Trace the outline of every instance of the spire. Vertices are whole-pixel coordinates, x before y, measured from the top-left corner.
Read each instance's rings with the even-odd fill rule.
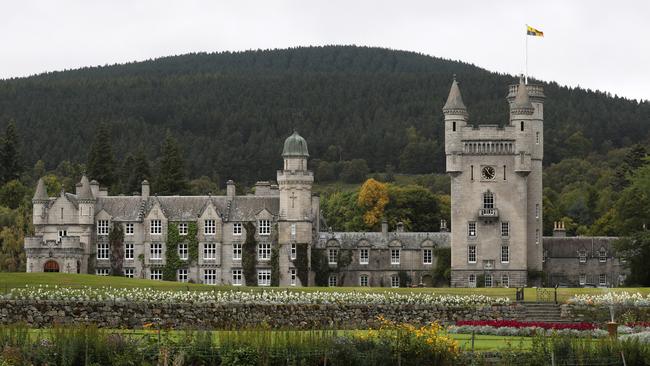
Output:
[[[520,81],[514,101],[512,105],[512,112],[518,114],[532,114],[534,110],[532,103],[530,101],[528,94],[528,90],[523,78],[524,77],[520,77]]]
[[[45,185],[43,178],[39,178],[33,200],[49,200]]]
[[[454,74],[454,79],[451,86],[448,98],[443,108],[443,112],[446,114],[467,114],[467,110],[462,98],[458,84]]]
[[[91,191],[90,184],[85,174],[81,177],[80,183],[81,185],[77,199],[82,200],[90,200],[94,199],[93,195]]]

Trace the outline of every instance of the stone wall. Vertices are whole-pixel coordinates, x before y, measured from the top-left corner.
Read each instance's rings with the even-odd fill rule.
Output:
[[[381,315],[390,320],[418,325],[424,325],[436,320],[445,323],[463,320],[522,319],[525,313],[524,307],[515,304],[507,306],[486,306],[478,308],[456,308],[416,305],[273,305],[251,304],[191,304],[112,302],[83,302],[0,300],[0,324],[25,323],[35,327],[45,327],[57,324],[71,324],[92,323],[102,327],[116,328],[121,327],[140,328],[147,323],[154,323],[157,327],[181,329],[185,328],[198,329],[240,329],[266,327],[276,329],[320,329],[325,328],[348,329],[361,329],[378,326],[377,317]]]
[[[619,323],[636,322],[645,322],[650,321],[650,307],[616,306],[612,309],[606,306],[596,306],[574,305],[565,304],[561,306],[561,317],[577,322],[586,322],[603,323],[611,320],[613,310],[614,320]]]

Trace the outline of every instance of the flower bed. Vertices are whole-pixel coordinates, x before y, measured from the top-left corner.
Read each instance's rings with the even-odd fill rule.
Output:
[[[495,305],[510,305],[510,300],[504,297],[494,298],[482,295],[437,295],[430,293],[411,293],[405,294],[390,292],[375,293],[361,292],[316,292],[275,290],[182,291],[157,290],[142,288],[74,288],[38,286],[13,289],[4,295],[0,299],[11,300],[29,300],[82,301],[97,301],[163,303],[234,304],[319,304],[362,305],[419,305],[449,307],[453,308]]]
[[[497,320],[477,321],[470,320],[466,321],[457,321],[456,326],[487,326],[499,328],[505,327],[516,328],[539,328],[547,330],[551,329],[556,330],[570,329],[582,331],[587,330],[592,330],[598,328],[595,324],[583,322],[579,323],[562,323],[540,322],[527,321],[507,320]]]
[[[609,292],[598,295],[575,295],[567,300],[567,304],[573,305],[592,306],[623,306],[646,307],[650,307],[650,294],[644,297],[641,293],[617,292]]]
[[[471,333],[487,335],[518,336],[531,336],[542,333],[548,335],[554,334],[581,337],[591,337],[596,338],[608,336],[607,330],[599,329],[597,324],[584,322],[578,323],[559,323],[518,321],[510,320],[495,320],[493,321],[457,321],[455,326],[449,327],[448,333]],[[632,334],[646,331],[650,331],[650,328],[643,326],[644,323],[632,323],[625,325],[618,325],[618,334]]]

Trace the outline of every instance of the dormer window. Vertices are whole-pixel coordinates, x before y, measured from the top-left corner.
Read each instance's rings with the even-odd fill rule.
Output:
[[[578,252],[579,262],[580,263],[586,263],[586,250],[583,249]]]
[[[150,233],[154,235],[158,235],[162,234],[162,224],[161,220],[157,219],[155,220],[151,220],[150,231]]]
[[[483,195],[483,208],[487,209],[491,209],[494,208],[494,195],[492,192],[488,191]]]
[[[270,235],[271,231],[271,225],[270,220],[259,220],[258,223],[258,231],[259,235]]]
[[[601,248],[599,251],[599,262],[604,263],[607,261],[607,253],[605,248]]]
[[[179,223],[178,226],[178,231],[179,235],[180,235],[184,236],[188,234],[188,223]]]
[[[108,235],[109,233],[109,221],[107,220],[98,220],[97,223],[97,234],[100,235]]]
[[[214,219],[208,219],[204,220],[204,234],[207,235],[215,235],[216,231],[216,223]]]

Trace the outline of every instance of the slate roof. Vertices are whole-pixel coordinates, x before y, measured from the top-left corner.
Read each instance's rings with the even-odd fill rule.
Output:
[[[543,246],[548,258],[574,258],[578,257],[578,251],[583,249],[587,251],[587,257],[597,257],[599,249],[605,248],[609,257],[614,256],[615,254],[614,242],[620,238],[616,237],[543,237]]]
[[[533,109],[533,106],[529,99],[527,87],[524,82],[523,78],[520,78],[520,80],[516,96],[513,103],[513,108],[526,109]]]
[[[98,213],[102,210],[106,211],[115,221],[138,221],[143,217],[144,209],[144,203],[140,196],[110,196],[106,197],[98,197],[94,212]]]
[[[232,201],[228,216],[228,221],[251,221],[255,220],[255,215],[266,208],[272,215],[279,215],[279,195],[277,196],[236,196]]]
[[[39,178],[36,189],[33,199],[36,200],[47,200],[49,199],[44,182],[43,178]]]
[[[463,101],[457,82],[454,77],[447,100],[443,108],[443,111],[464,110],[466,110],[466,107]]]
[[[325,248],[330,240],[336,240],[341,248],[348,249],[357,248],[359,243],[364,239],[370,244],[372,248],[388,248],[390,243],[394,241],[400,241],[402,249],[420,249],[423,242],[430,240],[435,245],[439,247],[450,247],[450,232],[389,232],[386,238],[381,232],[320,232],[316,248]]]

